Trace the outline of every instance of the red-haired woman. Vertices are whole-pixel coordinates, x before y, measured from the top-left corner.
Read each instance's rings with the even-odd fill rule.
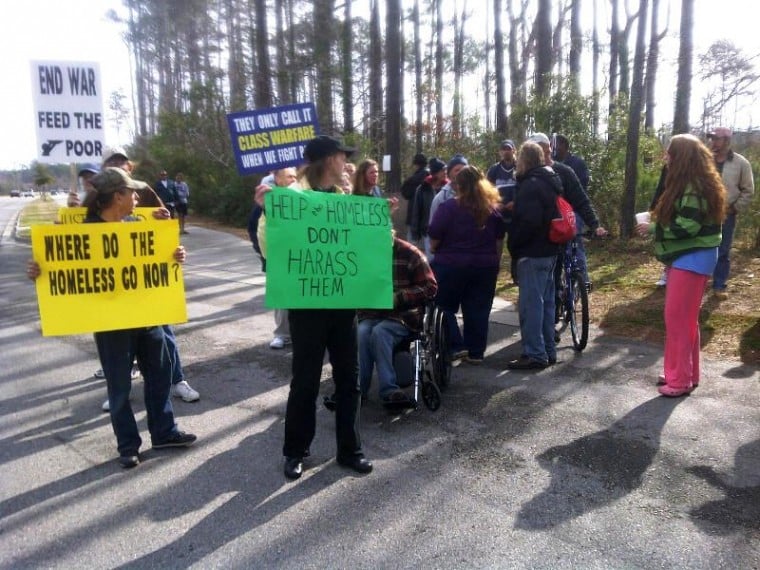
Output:
[[[721,225],[726,215],[726,193],[711,153],[699,139],[691,135],[683,134],[672,137],[667,152],[667,173],[663,192],[654,209],[651,222],[637,225],[637,232],[641,235],[654,235],[656,258],[669,267],[664,314],[666,334],[664,360],[664,373],[660,378],[659,392],[664,396],[677,397],[689,394],[700,383],[700,346],[699,313],[704,289],[716,265],[721,237]]]

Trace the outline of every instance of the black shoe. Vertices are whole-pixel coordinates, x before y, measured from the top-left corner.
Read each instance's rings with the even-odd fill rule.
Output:
[[[136,467],[140,463],[138,454],[136,453],[133,455],[121,455],[119,458],[119,463],[122,468],[128,469]]]
[[[285,477],[291,480],[295,480],[301,477],[304,471],[303,460],[301,457],[286,457],[284,465],[284,473]]]
[[[554,357],[549,357],[548,360],[548,364],[550,365],[554,365],[557,363],[557,359],[556,356]]]
[[[507,364],[507,368],[513,370],[532,370],[545,369],[548,365],[548,364],[522,355],[519,359],[513,360]]]
[[[193,434],[177,431],[165,439],[160,441],[154,442],[152,446],[155,449],[174,447],[187,447],[193,444],[197,440],[197,436]]]
[[[369,474],[373,469],[373,464],[362,455],[354,455],[347,458],[337,457],[337,463],[342,466],[351,469],[356,472],[362,474]]]

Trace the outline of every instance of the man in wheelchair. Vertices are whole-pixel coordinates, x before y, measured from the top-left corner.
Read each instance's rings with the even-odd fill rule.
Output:
[[[394,362],[394,350],[396,346],[421,332],[426,304],[434,299],[437,291],[437,281],[423,253],[413,245],[394,236],[392,255],[394,306],[391,310],[363,309],[357,312],[358,321],[359,375],[362,399],[366,399],[371,386],[373,368],[377,368],[379,395],[384,407],[397,408],[413,405],[413,400],[399,387]],[[332,399],[329,395],[325,400],[326,407],[331,408]]]

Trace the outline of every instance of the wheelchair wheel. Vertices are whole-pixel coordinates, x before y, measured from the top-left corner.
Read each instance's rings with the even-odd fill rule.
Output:
[[[449,353],[449,340],[448,329],[445,320],[445,314],[440,308],[436,307],[434,311],[434,325],[430,341],[430,345],[432,368],[433,379],[442,392],[448,387],[450,379],[451,369],[451,356]]]
[[[589,329],[589,318],[588,293],[584,281],[579,273],[574,273],[572,279],[572,288],[573,304],[570,313],[570,325],[573,343],[575,350],[582,351],[587,345]]]
[[[441,405],[441,393],[438,387],[434,382],[428,381],[424,381],[421,388],[422,399],[427,408],[432,411],[436,411]]]

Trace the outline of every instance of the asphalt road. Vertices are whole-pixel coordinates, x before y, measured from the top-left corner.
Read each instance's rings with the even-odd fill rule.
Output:
[[[701,387],[690,397],[675,400],[658,397],[654,384],[661,362],[661,347],[611,338],[596,330],[585,353],[575,354],[565,338],[556,367],[536,373],[507,372],[505,362],[519,354],[519,334],[508,306],[494,312],[485,364],[456,366],[440,411],[421,409],[396,417],[381,410],[375,393],[361,412],[364,448],[376,471],[362,478],[335,465],[333,415],[319,406],[317,434],[304,478],[294,483],[283,478],[281,448],[291,353],[268,348],[274,318],[263,306],[264,281],[250,244],[232,236],[189,226],[185,274],[190,321],[177,327],[186,377],[202,396],[199,403],[174,402],[180,428],[199,434],[198,445],[184,451],[143,449],[143,463],[127,472],[116,464],[115,441],[107,415],[100,411],[106,387],[91,375],[98,365],[91,335],[41,338],[34,290],[22,273],[31,249],[6,234],[0,242],[0,563],[1,568],[672,568],[760,568],[760,423],[758,370],[735,361],[705,361]],[[144,440],[148,441],[139,380],[132,396]],[[332,392],[326,365],[322,393]]]

